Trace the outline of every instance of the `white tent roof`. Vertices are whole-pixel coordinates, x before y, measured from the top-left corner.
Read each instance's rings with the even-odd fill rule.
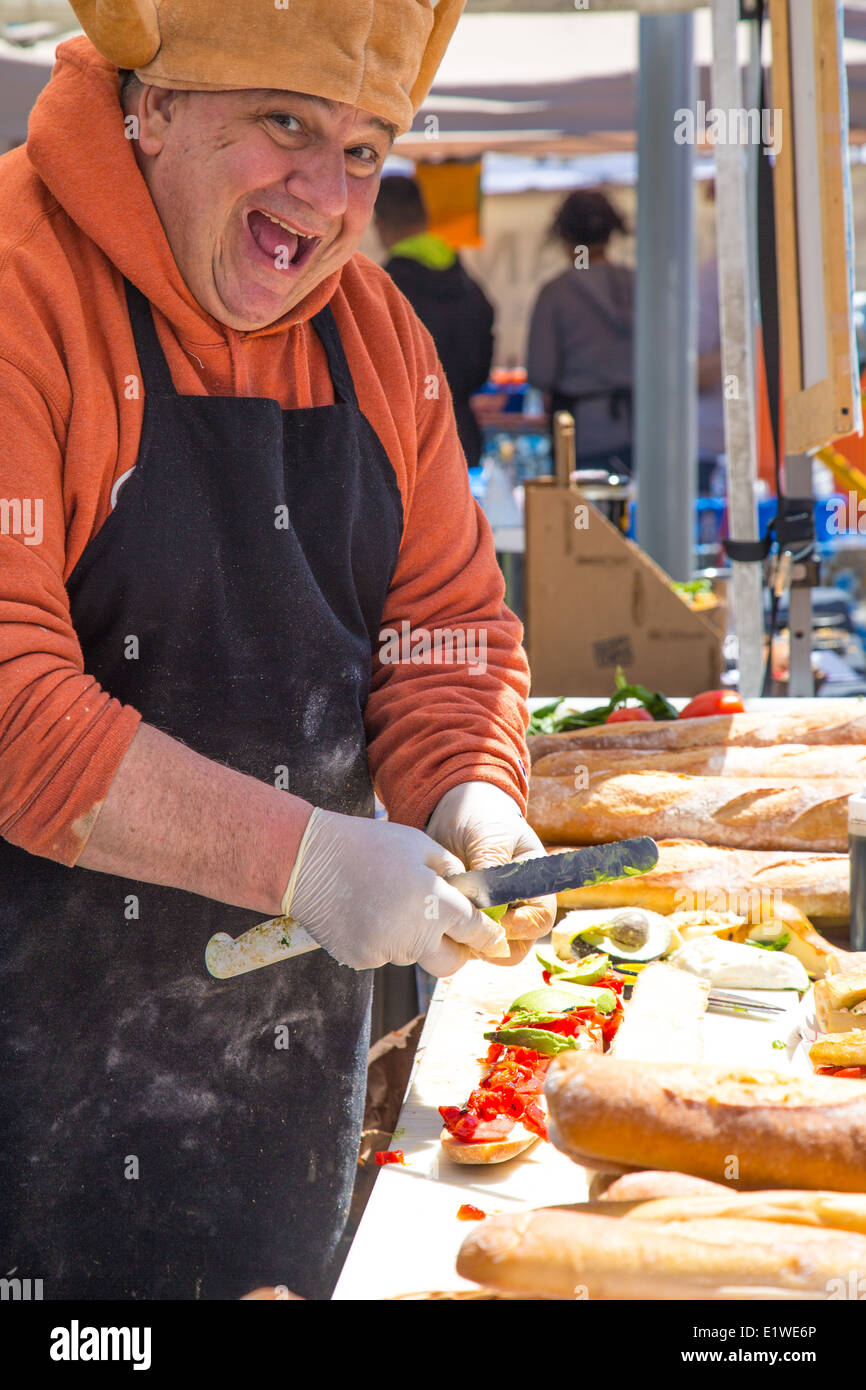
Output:
[[[477,154],[488,151],[607,153],[634,149],[639,18],[635,12],[595,12],[588,10],[562,13],[465,13],[461,18],[429,96],[418,115],[414,129],[398,141],[395,152],[414,159]],[[51,72],[56,45],[69,33],[21,47],[0,39],[0,151],[23,139],[28,112]],[[853,141],[866,144],[866,10],[847,6],[844,54],[849,80],[850,121]],[[711,13],[706,8],[695,11],[695,58],[700,69],[699,94],[710,104]],[[426,135],[425,118],[435,115],[439,126],[435,140]],[[746,59],[747,35],[741,25],[741,56]]]

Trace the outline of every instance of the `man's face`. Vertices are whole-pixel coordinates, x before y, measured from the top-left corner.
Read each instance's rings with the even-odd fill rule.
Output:
[[[170,91],[149,86],[142,91],[134,109],[139,118],[138,158],[181,275],[199,304],[217,320],[242,332],[261,328],[279,319],[355,252],[372,213],[383,163],[394,136],[369,113],[348,105],[305,95],[262,90],[229,92]],[[312,235],[313,241],[296,237],[289,228]]]

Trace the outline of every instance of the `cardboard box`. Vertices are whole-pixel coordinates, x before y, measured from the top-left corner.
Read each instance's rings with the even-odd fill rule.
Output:
[[[526,559],[526,640],[532,674],[532,696],[551,698],[568,694],[608,698],[613,693],[615,668],[621,665],[628,680],[672,696],[689,696],[720,686],[722,634],[718,616],[692,611],[671,587],[670,578],[595,507],[576,486],[545,477],[527,483],[525,490]]]

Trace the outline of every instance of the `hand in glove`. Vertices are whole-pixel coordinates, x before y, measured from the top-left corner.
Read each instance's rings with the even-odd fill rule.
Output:
[[[293,918],[340,963],[361,971],[390,962],[404,966],[417,962],[431,975],[451,975],[473,954],[506,956],[508,948],[502,928],[474,907],[464,895],[444,882],[444,877],[463,872],[462,863],[418,829],[315,809],[305,831],[282,904],[282,914]]]
[[[482,868],[546,854],[544,847],[534,831],[529,827],[512,798],[491,783],[470,781],[452,788],[438,802],[426,826],[428,835],[459,858],[467,869]],[[552,929],[556,913],[556,897],[551,895],[510,907],[500,922],[509,940],[511,956],[496,961],[502,964],[514,964],[525,957],[534,941]]]

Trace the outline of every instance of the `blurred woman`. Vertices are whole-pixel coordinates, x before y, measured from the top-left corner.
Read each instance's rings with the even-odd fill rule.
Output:
[[[632,438],[631,415],[634,273],[631,268],[608,261],[607,246],[613,232],[627,232],[625,223],[603,192],[597,190],[581,190],[571,193],[562,204],[547,235],[559,242],[568,260],[568,267],[541,287],[531,315],[527,361],[528,382],[542,391],[549,411],[567,410],[575,414],[577,459],[580,468],[608,468],[611,472],[630,473],[632,469]]]

